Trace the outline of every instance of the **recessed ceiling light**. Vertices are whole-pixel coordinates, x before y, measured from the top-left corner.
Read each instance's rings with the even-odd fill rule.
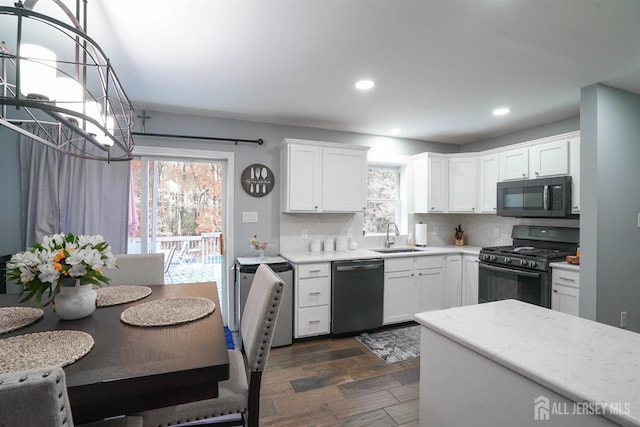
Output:
[[[494,110],[493,111],[493,115],[497,116],[501,116],[506,115],[510,113],[510,109],[506,107],[501,107]]]
[[[396,136],[401,134],[402,132],[400,128],[394,128],[390,130],[390,134],[392,135],[396,135]]]
[[[356,81],[355,87],[360,90],[368,90],[372,89],[375,85],[375,83],[371,80],[361,80],[357,82]]]

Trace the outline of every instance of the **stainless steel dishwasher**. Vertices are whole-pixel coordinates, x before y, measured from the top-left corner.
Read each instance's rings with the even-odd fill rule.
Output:
[[[342,334],[353,333],[382,327],[383,315],[384,277],[384,261],[380,259],[367,259],[369,260],[337,261],[332,263],[332,302],[331,307],[332,313],[331,330],[332,334]]]

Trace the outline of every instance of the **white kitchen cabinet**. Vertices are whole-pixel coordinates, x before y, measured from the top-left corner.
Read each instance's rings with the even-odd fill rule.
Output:
[[[499,153],[500,167],[500,180],[503,181],[510,180],[527,179],[529,176],[529,147],[522,147],[507,150]]]
[[[448,211],[459,213],[471,213],[476,212],[477,208],[478,181],[477,170],[477,165],[478,159],[474,156],[456,156],[448,158]]]
[[[581,208],[580,199],[580,137],[572,137],[569,142],[569,162],[570,174],[572,178],[572,214],[580,214],[580,206]]]
[[[478,263],[479,259],[478,256],[472,255],[463,255],[463,269],[462,292],[462,306],[478,304],[478,297],[479,267]]]
[[[413,320],[415,314],[419,312],[435,310],[444,308],[445,300],[444,265],[444,256],[420,256],[416,257],[385,258],[385,284],[383,314],[383,324],[391,324]]]
[[[530,152],[532,163],[532,174],[531,178],[535,178],[560,175],[567,175],[569,172],[569,141],[563,138],[558,140],[534,145],[530,148]]]
[[[480,175],[479,186],[479,212],[486,213],[496,213],[497,209],[497,183],[499,180],[499,155],[495,153],[480,157],[479,162]]]
[[[311,336],[328,334],[330,330],[330,304],[331,288],[330,263],[315,263],[311,264],[294,264],[295,278],[294,283],[295,299],[294,322],[294,337],[298,338]]]
[[[552,282],[551,309],[576,316],[579,316],[579,271],[572,270],[556,267],[552,267]]]
[[[463,268],[462,257],[461,255],[447,255],[445,259],[445,308],[459,307],[462,303],[462,272]]]
[[[286,212],[363,212],[366,206],[367,166],[366,151],[368,147],[353,146],[292,139],[285,139],[281,149],[282,176],[281,181],[281,211]]]
[[[445,155],[430,153],[413,156],[413,172],[414,180],[413,184],[414,202],[414,212],[421,213],[441,213],[447,211],[447,159]]]

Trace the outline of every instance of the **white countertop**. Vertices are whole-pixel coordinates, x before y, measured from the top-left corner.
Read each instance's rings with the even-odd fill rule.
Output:
[[[623,426],[640,426],[640,334],[514,300],[506,300],[496,302],[416,314],[416,322],[486,357],[575,402],[630,405],[630,413],[608,413],[603,416]]]
[[[300,264],[319,262],[325,262],[340,261],[358,259],[387,258],[408,257],[429,255],[460,254],[478,255],[481,247],[473,246],[461,246],[450,245],[439,247],[432,246],[422,247],[413,247],[419,251],[413,252],[391,253],[379,253],[369,249],[361,249],[342,251],[319,252],[301,251],[288,252],[284,251],[280,255],[293,263]]]
[[[563,261],[564,262],[555,262],[549,263],[550,267],[572,271],[580,271],[580,266],[578,265],[568,263]]]

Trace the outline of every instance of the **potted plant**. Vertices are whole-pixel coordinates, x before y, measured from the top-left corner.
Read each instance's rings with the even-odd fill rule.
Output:
[[[13,255],[6,266],[6,278],[20,283],[23,287],[20,293],[22,303],[33,298],[39,307],[46,291],[48,299],[43,305],[47,305],[53,301],[57,313],[63,318],[78,318],[91,314],[95,308],[95,292],[92,285],[101,286],[111,280],[102,273],[105,268],[114,268],[116,260],[109,246],[101,235],[77,235],[62,233],[43,237],[42,243],[37,243],[24,252]],[[80,313],[67,315],[67,309],[57,298],[61,293],[67,295],[81,295],[83,300],[92,301],[93,309],[87,313],[89,309],[87,301],[83,304],[84,308]],[[79,305],[77,296],[72,303]]]

